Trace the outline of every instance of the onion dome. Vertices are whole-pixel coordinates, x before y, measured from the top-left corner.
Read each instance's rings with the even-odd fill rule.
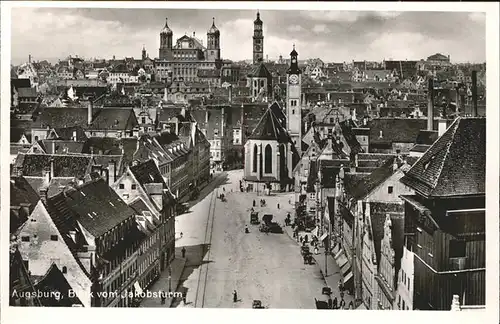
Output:
[[[213,18],[213,23],[210,29],[208,30],[207,34],[219,35],[220,33],[220,32],[215,25],[215,18]]]
[[[173,33],[171,29],[169,28],[168,23],[168,18],[166,18],[165,25],[161,32],[161,34],[163,34],[172,35]]]
[[[261,13],[257,12],[257,17],[255,21],[254,20],[254,24],[258,25],[262,25],[263,23],[261,19],[260,18],[260,14]]]

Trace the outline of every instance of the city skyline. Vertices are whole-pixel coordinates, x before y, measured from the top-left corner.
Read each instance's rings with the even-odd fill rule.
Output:
[[[326,62],[338,62],[356,60],[380,61],[389,59],[404,60],[420,60],[436,53],[449,54],[452,62],[467,62],[482,63],[486,61],[485,35],[485,13],[451,12],[312,11],[260,10],[264,26],[264,57],[274,60],[281,55],[286,59],[294,43],[299,53],[299,59],[320,58]],[[12,8],[12,64],[19,64],[27,61],[30,54],[34,60],[48,60],[54,62],[69,55],[89,58],[140,57],[143,45],[152,59],[158,57],[159,34],[167,19],[176,39],[186,34],[191,35],[195,32],[197,37],[206,43],[206,33],[212,24],[212,16],[221,34],[222,58],[236,61],[251,59],[253,26],[257,10],[165,9],[38,8]]]

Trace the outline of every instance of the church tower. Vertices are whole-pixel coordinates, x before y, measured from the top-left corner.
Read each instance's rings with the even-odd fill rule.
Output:
[[[256,64],[263,61],[263,55],[264,49],[263,51],[264,44],[263,27],[263,23],[260,18],[260,14],[261,13],[257,12],[257,17],[254,23],[253,49],[253,64]]]
[[[144,61],[146,59],[147,55],[147,53],[144,45],[143,44],[142,55],[142,60]]]
[[[301,156],[302,137],[301,120],[301,71],[298,65],[298,54],[295,49],[295,44],[291,53],[290,52],[291,62],[289,69],[287,71],[287,80],[286,103],[286,110],[287,130],[300,156]],[[291,156],[289,159],[289,170],[293,170]]]
[[[207,60],[212,62],[220,60],[220,32],[215,25],[215,18],[213,18],[213,23],[210,29],[208,30],[207,35]]]
[[[162,59],[170,59],[172,55],[173,31],[169,28],[168,23],[168,18],[166,18],[166,20],[165,25],[160,34],[160,39],[159,58]]]

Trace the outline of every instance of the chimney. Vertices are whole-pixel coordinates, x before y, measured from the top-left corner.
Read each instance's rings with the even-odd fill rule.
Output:
[[[443,135],[445,132],[447,128],[447,120],[442,118],[438,120],[438,135],[439,137]]]
[[[429,77],[428,84],[428,88],[427,99],[428,103],[427,120],[427,130],[431,131],[433,130],[434,112],[433,102],[434,90],[434,86],[433,79]]]
[[[69,234],[72,240],[72,241],[76,243],[76,231],[69,231]]]
[[[39,189],[39,194],[40,198],[44,204],[47,204],[48,188],[49,187],[43,187]]]
[[[394,158],[393,165],[393,172],[396,172],[398,168],[398,164],[397,162],[398,158],[396,158],[398,157]]]
[[[91,100],[89,100],[88,107],[88,124],[89,126],[92,122],[93,112],[93,104]]]
[[[50,178],[51,180],[54,176],[54,158],[50,158]]]
[[[477,71],[472,71],[472,102],[473,104],[472,117],[476,117],[478,116],[477,103]]]
[[[52,154],[56,154],[56,145],[55,141],[52,141],[51,144]]]
[[[29,54],[29,62],[31,65],[31,54]]]
[[[459,297],[458,295],[453,295],[453,297],[451,307],[451,311],[461,311]]]
[[[73,141],[77,141],[77,132],[76,131],[77,130],[73,131]]]
[[[195,32],[193,30],[193,39],[195,36]]]
[[[50,170],[46,170],[44,171],[45,173],[45,181],[47,185],[49,185],[51,180],[51,175]]]
[[[108,165],[108,185],[110,185],[110,186],[114,184],[116,180],[116,162],[117,161],[111,160]]]

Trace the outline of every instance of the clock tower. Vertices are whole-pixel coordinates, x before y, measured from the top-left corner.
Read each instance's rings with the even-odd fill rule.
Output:
[[[291,60],[290,66],[287,72],[287,80],[286,103],[286,110],[287,130],[300,156],[301,156],[302,131],[301,126],[301,71],[298,65],[298,54],[295,49],[295,44],[291,53],[290,52]],[[290,160],[289,170],[292,169]]]
[[[264,44],[263,27],[263,23],[260,18],[260,14],[261,13],[257,12],[257,17],[254,23],[253,47],[253,64],[255,64],[259,63],[263,61],[263,50]]]

